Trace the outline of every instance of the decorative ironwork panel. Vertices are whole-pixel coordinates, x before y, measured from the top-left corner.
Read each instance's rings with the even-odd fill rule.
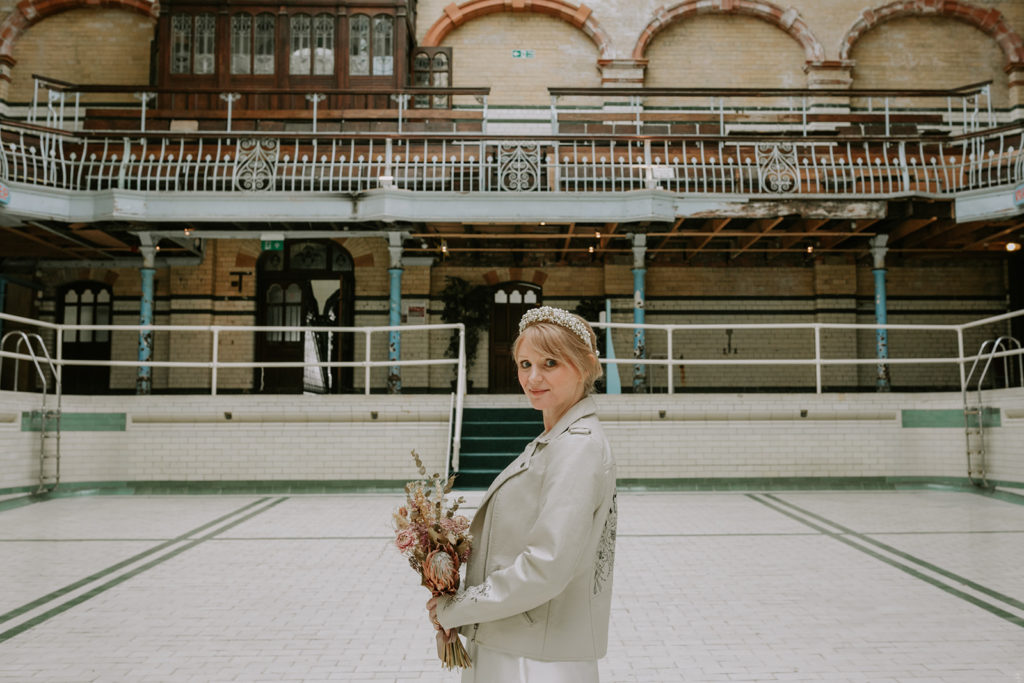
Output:
[[[269,191],[275,188],[276,169],[280,142],[277,138],[244,138],[238,140],[236,150],[234,176],[234,186],[236,190],[245,191]]]
[[[537,191],[541,190],[541,175],[542,171],[541,144],[526,141],[525,143],[500,143],[498,147],[498,182],[499,190],[504,191],[522,192]]]
[[[796,150],[793,144],[788,143],[780,144],[757,144],[756,151],[759,183],[762,191],[779,194],[796,192],[799,188],[799,171]]]

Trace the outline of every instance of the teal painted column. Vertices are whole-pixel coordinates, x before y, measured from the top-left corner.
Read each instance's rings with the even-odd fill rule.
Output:
[[[874,262],[874,267],[872,271],[874,276],[874,285],[875,321],[877,325],[887,325],[886,271],[884,261],[887,250],[886,246],[888,235],[879,235],[871,239],[871,250]],[[887,392],[891,388],[888,358],[888,343],[887,330],[879,328],[876,332],[876,357],[878,361],[876,368],[876,389],[880,392]]]
[[[646,234],[635,234],[632,236],[633,244],[634,264],[633,271],[634,324],[642,325],[645,321],[645,270]],[[634,364],[633,371],[633,393],[645,393],[647,389],[647,380],[646,365],[640,364]],[[634,359],[646,359],[645,330],[637,326],[634,330],[634,342],[633,347]]]
[[[154,277],[155,269],[144,267],[140,270],[142,286],[142,295],[140,303],[140,325],[150,325],[153,321]],[[153,335],[153,330],[140,330],[138,345],[138,361],[143,362],[149,361],[152,357]],[[151,367],[147,365],[138,366],[137,389],[137,395],[150,395],[152,388]]]
[[[606,368],[606,394],[622,394],[621,383],[618,364],[607,363]],[[612,328],[605,328],[606,350],[606,358],[611,360],[616,358],[612,336]],[[612,308],[610,299],[605,299],[604,322],[612,322]]]
[[[139,325],[151,325],[153,321],[153,315],[155,260],[156,247],[152,243],[152,238],[146,234],[140,234],[141,245],[140,249],[143,259],[143,263],[140,269],[141,285],[140,316]],[[138,359],[140,363],[144,363],[152,358],[153,343],[153,330],[140,330],[138,341]],[[136,391],[137,395],[151,395],[152,385],[151,366],[141,364],[138,368]]]
[[[388,232],[390,264],[389,273],[390,278],[389,301],[389,326],[396,326],[401,324],[401,283],[403,270],[402,265],[402,246],[404,235],[399,232]],[[387,381],[387,394],[401,394],[401,367],[393,364],[389,369]],[[398,361],[401,357],[401,332],[393,329],[389,334],[388,361]]]
[[[401,282],[403,270],[399,268],[392,268],[388,270],[390,277],[389,308],[389,326],[401,325]],[[401,353],[401,335],[399,331],[393,329],[389,334],[388,361],[400,361]],[[389,367],[387,390],[389,394],[401,393],[401,381],[400,366],[395,365]]]

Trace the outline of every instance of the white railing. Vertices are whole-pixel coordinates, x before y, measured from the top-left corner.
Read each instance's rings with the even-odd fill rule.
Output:
[[[675,393],[674,369],[681,366],[813,366],[815,373],[815,391],[819,394],[823,393],[822,371],[825,366],[923,364],[954,365],[958,368],[961,391],[966,392],[967,384],[965,365],[980,359],[1017,357],[1024,363],[1024,351],[1018,348],[999,352],[965,356],[965,330],[998,323],[1024,316],[1024,309],[962,324],[891,324],[831,323],[728,323],[690,324],[646,324],[597,322],[591,323],[595,328],[641,330],[665,334],[666,358],[660,359],[622,357],[621,351],[615,359],[601,358],[604,365],[649,366],[662,367],[666,369],[667,394]],[[807,330],[813,337],[814,354],[812,358],[755,358],[733,359],[707,358],[674,358],[674,351],[679,348],[673,344],[673,333],[694,330]],[[877,358],[824,358],[822,352],[822,330],[872,330],[942,331],[955,334],[958,352],[956,357],[888,357],[881,360]]]
[[[465,327],[462,323],[395,326],[345,327],[297,326],[151,325],[80,325],[58,324],[0,313],[0,320],[53,332],[53,363],[59,373],[69,366],[118,367],[205,368],[211,370],[210,393],[215,396],[218,392],[218,371],[222,369],[249,368],[364,368],[364,391],[367,396],[371,393],[371,368],[383,367],[456,366],[457,379],[454,408],[450,459],[457,467],[461,440],[461,431],[466,385],[465,356]],[[113,360],[75,360],[62,358],[64,334],[70,331],[149,332],[208,332],[211,336],[210,361]],[[361,334],[364,338],[365,357],[361,360],[349,361],[224,361],[219,358],[220,339],[222,333],[250,333],[254,334],[275,333],[338,333]],[[402,360],[372,360],[372,335],[399,331],[406,335],[429,332],[435,330],[458,330],[460,337],[458,358],[437,358]],[[19,360],[32,361],[32,355],[0,349],[0,364],[6,358],[15,359],[15,369]],[[388,348],[386,340],[382,348]]]
[[[6,181],[81,192],[113,190],[192,194],[199,192],[299,192],[333,194],[385,188],[423,192],[623,192],[656,188],[687,195],[736,195],[780,198],[806,196],[832,197],[948,196],[970,190],[1012,185],[1024,180],[1024,129],[1021,125],[950,138],[922,139],[815,137],[682,137],[562,136],[545,139],[497,139],[478,136],[331,136],[246,133],[243,138],[227,133],[128,135],[77,134],[5,122],[0,124],[0,178]]]

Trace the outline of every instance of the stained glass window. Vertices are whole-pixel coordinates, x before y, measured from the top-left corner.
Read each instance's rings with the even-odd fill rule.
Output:
[[[349,74],[354,75],[370,75],[369,60],[369,18],[365,15],[356,15],[350,18],[349,43]]]

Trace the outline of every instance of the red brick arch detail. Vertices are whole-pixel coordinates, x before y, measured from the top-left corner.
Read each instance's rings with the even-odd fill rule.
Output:
[[[10,58],[13,52],[14,45],[23,33],[33,25],[46,18],[67,11],[81,9],[114,8],[136,12],[157,20],[160,9],[158,0],[149,1],[145,0],[22,0],[0,25],[0,57]]]
[[[655,10],[653,18],[641,34],[633,50],[632,57],[636,59],[643,59],[646,51],[655,35],[672,24],[692,18],[699,15],[714,14],[741,15],[750,16],[766,21],[787,33],[803,47],[807,62],[820,62],[825,60],[825,50],[795,9],[785,10],[771,3],[760,0],[687,0],[667,9],[663,6]]]
[[[1007,24],[1002,14],[996,9],[977,6],[955,0],[898,0],[876,8],[865,10],[847,32],[840,45],[839,54],[841,60],[848,60],[853,47],[864,34],[878,25],[894,19],[921,16],[935,16],[948,18],[966,23],[976,27],[993,38],[1002,49],[1006,58],[1007,66],[1024,63],[1024,44],[1020,35]]]
[[[443,14],[428,30],[421,44],[425,47],[438,47],[450,32],[469,21],[490,14],[508,12],[528,12],[548,15],[568,23],[586,34],[597,47],[602,59],[610,56],[611,43],[607,34],[594,18],[591,8],[583,4],[576,6],[561,0],[470,0],[460,5],[453,3],[444,8]]]

